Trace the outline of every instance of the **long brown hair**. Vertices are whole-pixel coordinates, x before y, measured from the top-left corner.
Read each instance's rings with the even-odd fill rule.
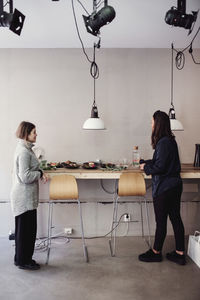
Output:
[[[165,112],[158,110],[153,114],[154,124],[154,128],[152,132],[151,141],[151,143],[154,150],[156,146],[156,145],[161,138],[165,136],[170,137],[168,138],[174,139],[175,137],[171,130],[169,117]]]
[[[18,127],[17,132],[16,130],[16,134],[17,138],[28,140],[28,136],[31,132],[36,126],[32,123],[24,121],[22,121]]]

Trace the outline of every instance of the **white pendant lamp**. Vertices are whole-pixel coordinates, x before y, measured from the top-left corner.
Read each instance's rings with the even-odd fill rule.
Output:
[[[183,131],[184,129],[182,123],[178,120],[176,118],[175,113],[175,109],[173,103],[173,50],[173,42],[171,45],[171,106],[169,110],[169,114],[171,130],[174,131]]]
[[[92,63],[91,66],[90,72],[94,80],[94,98],[91,113],[91,117],[87,119],[84,123],[82,128],[85,130],[105,130],[105,126],[103,120],[99,118],[98,113],[98,111],[95,99],[96,94],[95,96],[96,79],[98,78],[99,74],[98,66],[97,65],[95,61],[95,49],[97,46],[98,45],[94,44],[94,58]]]
[[[103,120],[98,117],[98,112],[97,107],[95,103],[95,101],[94,101],[91,113],[91,117],[85,121],[83,125],[83,129],[88,130],[105,130],[105,126]]]

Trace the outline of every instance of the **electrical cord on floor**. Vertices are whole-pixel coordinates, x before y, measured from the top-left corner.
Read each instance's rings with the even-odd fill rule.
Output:
[[[129,230],[129,226],[130,222],[127,222],[126,225],[126,230],[124,234],[120,236],[124,236],[123,237],[128,235]]]
[[[47,250],[47,246],[46,244],[48,240],[48,236],[46,239],[46,237],[44,238],[38,238],[35,245],[35,250],[38,251],[45,251]],[[60,235],[64,233],[62,232],[64,231],[60,232],[52,236],[51,239],[64,239],[65,241],[65,242],[61,244],[63,244],[69,243],[70,241],[70,239],[68,237]],[[62,243],[58,243],[60,244]]]
[[[38,243],[36,243],[35,248],[36,251],[45,251],[47,250],[47,246],[46,244],[48,240],[48,237],[43,239],[41,238],[39,238],[40,242]],[[121,215],[119,219],[116,223],[116,224],[113,228],[113,229],[109,231],[109,232],[104,235],[100,236],[89,237],[85,237],[85,239],[93,239],[102,238],[106,237],[114,231],[119,225],[123,216],[127,214],[128,213],[125,213]],[[67,239],[64,244],[71,242],[69,241],[71,240],[82,239],[82,237],[70,237],[62,236],[60,235],[64,233],[62,232],[59,233],[51,237],[51,239],[56,239],[60,238]],[[128,230],[129,226],[127,229]]]

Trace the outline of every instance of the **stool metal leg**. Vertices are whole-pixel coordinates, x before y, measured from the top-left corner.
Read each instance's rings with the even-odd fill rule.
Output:
[[[150,230],[149,215],[148,207],[146,199],[146,197],[144,197],[145,208],[146,214],[147,225],[148,229],[148,233],[149,239],[147,243],[150,248],[151,248],[151,239]]]
[[[113,213],[113,217],[111,229],[111,237],[109,241],[110,250],[111,254],[111,256],[115,256],[116,244],[116,229],[117,221],[118,205],[118,200],[119,198],[117,194],[116,193],[115,197]]]
[[[141,219],[141,225],[142,233],[142,237],[144,237],[144,230],[143,217],[142,203],[142,199],[141,198],[139,204],[140,202]]]
[[[49,205],[48,218],[48,232],[47,247],[47,253],[46,264],[48,264],[49,260],[51,245],[52,228],[52,224],[53,208],[53,202],[49,201]]]
[[[87,247],[85,243],[84,230],[83,225],[82,210],[80,201],[78,198],[77,202],[78,200],[79,211],[80,217],[81,231],[82,239],[83,249],[84,255],[86,262],[89,262],[89,259]]]

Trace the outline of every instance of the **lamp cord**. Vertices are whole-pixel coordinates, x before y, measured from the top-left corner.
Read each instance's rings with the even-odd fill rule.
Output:
[[[171,45],[171,105],[174,109],[173,100],[173,51],[174,47],[173,46],[173,42]]]
[[[80,40],[83,52],[87,59],[90,63],[91,64],[90,69],[90,73],[94,80],[94,97],[93,106],[96,106],[95,97],[96,82],[95,81],[99,76],[99,70],[98,66],[96,62],[96,57],[95,52],[96,48],[100,48],[100,43],[101,39],[99,35],[98,38],[99,38],[98,43],[94,43],[93,50],[93,61],[90,59],[85,50],[85,48],[82,40],[80,34],[77,21],[74,5],[74,0],[71,0],[73,14],[76,28],[79,40]],[[87,14],[88,14],[87,10],[85,9],[83,5],[80,1],[81,0],[77,0],[79,4],[83,7]],[[100,2],[102,1],[100,1],[96,4],[98,5],[102,4]]]
[[[87,59],[91,64],[92,62],[88,56],[85,50],[85,48],[82,40],[80,34],[77,21],[76,16],[74,5],[74,0],[71,0],[73,14],[76,28],[79,40],[80,40],[83,52],[85,55]],[[80,1],[79,2],[80,4]]]
[[[78,0],[76,1],[80,4],[87,14],[89,17],[89,13],[88,12],[84,6],[81,2],[82,1]]]
[[[99,69],[97,64],[96,63],[96,58],[95,51],[97,46],[94,42],[93,51],[93,62],[91,64],[90,69],[90,73],[94,80],[94,97],[93,106],[96,106],[95,98],[96,86],[96,80],[99,76]]]
[[[192,49],[193,43],[196,37],[200,31],[200,25],[198,29],[197,30],[197,31],[189,45],[186,47],[181,51],[179,51],[174,48],[172,49],[177,52],[175,60],[176,66],[176,68],[180,70],[183,69],[183,68],[185,64],[185,56],[184,52],[189,48],[189,52],[191,56],[194,63],[196,64],[200,64],[200,62],[197,62],[194,57],[193,54],[193,47]]]

